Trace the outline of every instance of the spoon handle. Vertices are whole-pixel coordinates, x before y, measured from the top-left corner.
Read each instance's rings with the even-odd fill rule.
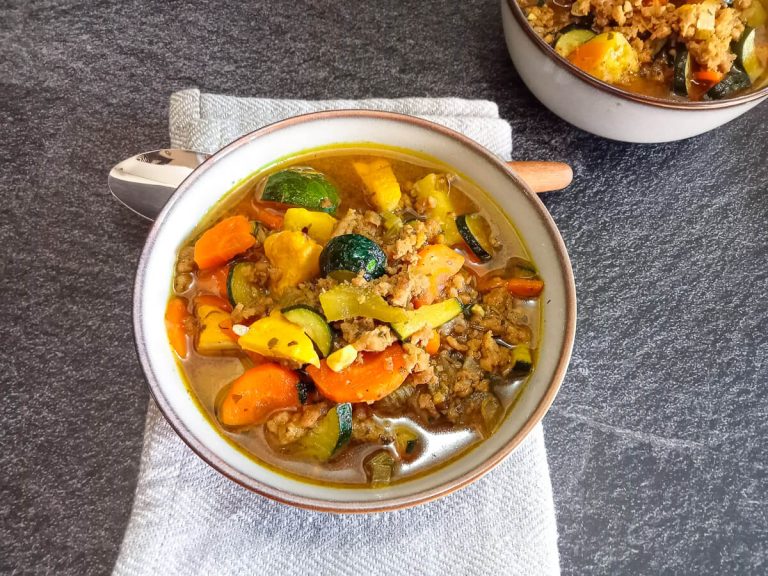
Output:
[[[510,169],[517,175],[536,193],[540,193],[560,190],[570,185],[573,179],[573,172],[571,168],[568,164],[560,162],[534,161],[513,161],[507,163]]]

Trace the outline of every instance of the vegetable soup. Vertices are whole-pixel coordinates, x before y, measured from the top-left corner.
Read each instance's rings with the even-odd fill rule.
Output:
[[[165,319],[169,340],[190,388],[214,425],[243,451],[274,469],[313,482],[377,488],[438,468],[494,433],[535,367],[543,283],[511,223],[483,192],[446,166],[400,150],[375,147],[334,147],[304,155],[252,176],[232,191],[178,251],[174,284]]]
[[[768,0],[518,0],[533,30],[554,48],[556,52],[582,70],[603,81],[631,91],[655,97],[683,100],[717,100],[768,87]]]

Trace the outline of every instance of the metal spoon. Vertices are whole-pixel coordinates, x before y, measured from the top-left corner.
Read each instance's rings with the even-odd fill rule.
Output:
[[[154,220],[170,197],[185,178],[210,155],[179,149],[161,149],[139,154],[123,161],[114,166],[108,175],[108,185],[113,196],[132,211],[149,220]],[[573,176],[571,168],[567,164],[556,162],[508,162],[509,167],[537,193],[559,190],[569,185]]]

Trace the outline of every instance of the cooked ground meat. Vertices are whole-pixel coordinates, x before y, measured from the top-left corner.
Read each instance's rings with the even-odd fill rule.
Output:
[[[353,411],[352,432],[352,437],[354,441],[387,444],[393,441],[393,437],[381,423],[376,420],[372,411],[365,404],[356,404]]]
[[[334,229],[333,236],[334,237],[346,234],[359,234],[370,238],[375,241],[379,241],[381,234],[384,231],[380,229],[381,219],[375,212],[369,211],[362,213],[353,209],[349,209],[345,215],[340,220]]]
[[[382,325],[364,333],[354,340],[353,344],[356,350],[361,351],[365,351],[378,352],[386,349],[397,340],[389,326]]]
[[[673,57],[677,45],[685,46],[697,66],[709,71],[729,72],[736,57],[732,51],[732,43],[742,36],[753,0],[735,0],[731,6],[720,0],[706,0],[686,2],[667,0],[576,0],[571,3],[548,0],[543,3],[538,0],[518,0],[533,30],[547,42],[554,45],[567,25],[588,26],[596,33],[620,32],[633,48],[640,66],[636,77],[661,84],[669,84],[671,76],[671,64],[657,57],[665,46]],[[631,83],[635,90],[641,90],[641,84]],[[621,83],[626,84],[630,79],[624,78]]]
[[[443,420],[460,424],[476,414],[479,395],[488,394],[490,387],[488,373],[504,374],[510,370],[511,352],[498,344],[494,338],[502,338],[510,344],[529,343],[531,336],[527,318],[517,307],[515,299],[501,286],[480,294],[476,288],[476,276],[466,269],[452,277],[445,288],[445,297],[455,297],[471,305],[468,317],[462,315],[439,328],[442,334],[440,353],[433,358],[423,348],[433,334],[429,326],[421,327],[403,346],[408,379],[398,390],[373,405],[377,411],[396,413],[409,409],[426,424]],[[412,300],[430,286],[428,277],[414,272],[418,250],[437,239],[442,229],[435,220],[414,220],[403,226],[385,245],[389,261],[388,274],[369,282],[360,275],[350,281],[353,286],[367,286],[394,306],[412,308]],[[388,325],[369,318],[362,317],[333,323],[341,338],[336,339],[334,350],[350,343],[359,351],[380,352],[396,342],[397,338]],[[324,415],[329,406],[322,404],[320,408],[303,407],[299,412],[281,411],[268,420],[267,428],[281,446],[298,439]],[[257,309],[234,308],[233,318],[244,321],[269,314],[270,308],[300,302],[319,306],[317,295],[339,283],[325,277],[285,291],[278,303],[267,297]],[[349,210],[336,226],[334,235],[355,233],[378,239],[385,235],[384,224],[378,213]],[[355,441],[385,443],[393,440],[372,410],[363,404],[355,404],[352,436]],[[267,283],[268,261],[267,266],[254,268],[253,281],[261,286]]]
[[[727,73],[736,57],[730,50],[731,42],[738,40],[744,30],[744,23],[739,17],[740,12],[733,8],[726,7],[712,0],[696,4],[687,4],[679,8],[676,12],[678,17],[675,28],[681,38],[685,43],[691,55],[696,61],[709,70],[717,70],[723,73]]]
[[[318,402],[320,403],[311,404],[304,406],[297,411],[281,411],[274,414],[266,423],[267,430],[271,433],[278,445],[283,446],[291,443],[299,439],[306,434],[308,430],[312,428],[328,410],[330,406],[327,402]]]
[[[343,340],[348,343],[354,342],[361,338],[366,333],[375,329],[375,321],[370,318],[355,318],[357,319],[348,320],[336,323],[336,327],[341,330]]]

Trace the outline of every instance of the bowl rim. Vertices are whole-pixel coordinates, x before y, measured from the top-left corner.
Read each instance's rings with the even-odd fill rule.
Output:
[[[630,101],[655,107],[688,111],[697,111],[729,108],[752,102],[768,96],[768,85],[758,90],[729,99],[701,101],[677,101],[669,99],[655,97],[629,91],[604,82],[585,72],[560,55],[533,30],[517,0],[501,0],[507,4],[518,23],[541,52],[557,65],[571,73],[584,82],[608,94]]]
[[[570,359],[574,343],[576,318],[576,296],[574,276],[565,245],[553,219],[539,198],[501,159],[473,140],[450,129],[423,119],[398,113],[349,109],[308,113],[281,120],[241,136],[212,155],[202,163],[182,182],[158,215],[146,239],[136,271],[132,304],[132,315],[135,347],[150,393],[161,413],[174,431],[194,453],[218,472],[247,489],[279,502],[310,510],[338,513],[369,513],[398,510],[428,502],[449,494],[482,477],[520,445],[549,409],[563,381]],[[533,205],[555,250],[565,293],[565,308],[562,344],[552,378],[546,390],[533,411],[520,429],[495,452],[478,466],[458,477],[442,482],[413,494],[391,499],[340,501],[295,495],[279,487],[255,480],[231,466],[204,444],[176,415],[171,403],[162,392],[147,351],[142,325],[143,311],[143,293],[149,257],[153,250],[160,230],[179,199],[212,164],[222,157],[258,138],[279,130],[304,123],[337,118],[352,119],[381,119],[406,123],[437,132],[460,143],[476,152],[482,159],[504,172],[508,178],[514,182]]]

